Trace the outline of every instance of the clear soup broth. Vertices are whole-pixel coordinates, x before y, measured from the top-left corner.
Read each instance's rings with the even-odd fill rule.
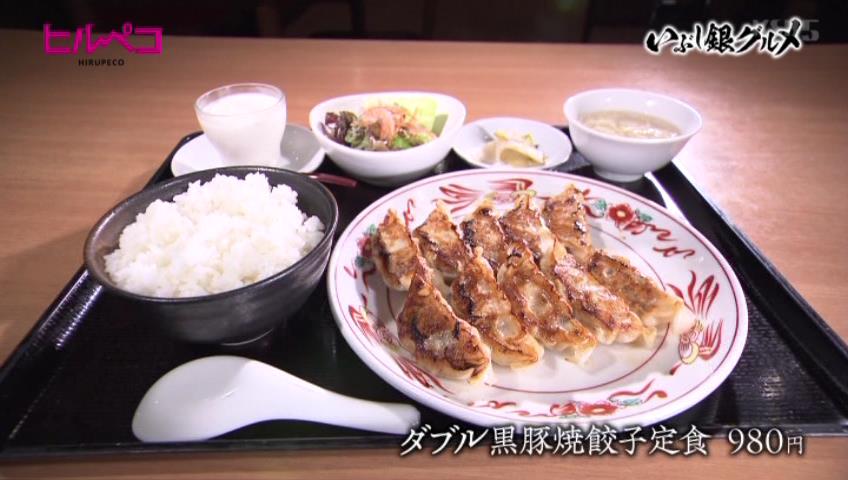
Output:
[[[580,119],[587,127],[600,132],[630,138],[653,139],[662,139],[674,137],[681,134],[681,130],[670,122],[658,117],[634,111],[618,110],[602,110],[581,115]]]

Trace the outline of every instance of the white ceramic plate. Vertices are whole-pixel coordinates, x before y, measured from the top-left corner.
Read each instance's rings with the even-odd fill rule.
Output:
[[[281,161],[279,167],[303,173],[312,173],[322,164],[324,152],[314,135],[308,128],[289,123],[286,127],[281,144]],[[182,146],[175,154],[171,163],[171,171],[175,177],[194,172],[224,166],[219,153],[203,133]]]
[[[627,191],[591,179],[542,170],[469,170],[425,179],[392,192],[365,209],[340,236],[328,267],[328,291],[331,308],[343,336],[362,360],[383,379],[413,399],[456,418],[479,425],[558,423],[573,422],[583,426],[598,421],[615,426],[654,424],[695,405],[722,383],[737,363],[745,343],[748,326],[747,309],[739,282],[723,257],[701,234],[660,206]],[[485,196],[493,197],[500,209],[510,208],[514,191],[532,190],[540,199],[559,192],[573,181],[587,196],[592,237],[596,245],[629,258],[641,271],[658,280],[668,290],[677,293],[698,319],[693,329],[680,336],[662,330],[651,349],[625,345],[599,346],[582,368],[567,362],[549,349],[537,365],[514,371],[497,365],[484,383],[476,385],[436,378],[421,368],[398,345],[394,318],[403,305],[404,293],[387,290],[371,261],[367,238],[391,207],[404,215],[412,229],[424,220],[438,198],[446,202],[458,221]]]
[[[538,144],[539,148],[547,157],[546,164],[535,167],[520,167],[535,169],[550,169],[563,164],[568,160],[572,152],[572,145],[568,137],[561,131],[545,123],[527,119],[511,117],[495,117],[478,120],[467,124],[456,134],[453,146],[454,151],[464,160],[471,165],[482,168],[518,168],[500,162],[493,164],[482,161],[484,145],[488,142],[484,131],[493,134],[498,130],[503,130],[513,134],[531,133]]]

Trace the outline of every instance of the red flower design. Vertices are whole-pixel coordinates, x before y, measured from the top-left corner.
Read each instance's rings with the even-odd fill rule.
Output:
[[[626,225],[635,219],[636,216],[634,210],[627,204],[622,203],[612,206],[608,209],[608,215],[615,223],[618,226]]]
[[[566,416],[573,415],[577,413],[577,405],[573,402],[569,402],[564,404],[555,404],[551,406],[550,411],[551,415],[556,416]]]
[[[601,401],[603,402],[580,404],[579,409],[580,413],[584,415],[608,415],[613,413],[619,408],[615,404],[605,401]]]

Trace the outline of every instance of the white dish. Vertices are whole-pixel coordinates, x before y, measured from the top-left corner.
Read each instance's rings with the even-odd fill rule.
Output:
[[[383,379],[413,399],[456,418],[479,425],[558,423],[605,423],[615,427],[652,424],[668,418],[698,403],[723,382],[733,369],[742,353],[748,330],[747,308],[740,284],[725,259],[701,234],[675,215],[656,204],[627,191],[592,179],[542,170],[485,170],[464,171],[425,179],[388,194],[364,210],[339,237],[328,267],[328,294],[332,312],[345,339],[361,359]],[[621,345],[598,347],[584,367],[575,366],[548,349],[540,363],[518,371],[496,366],[485,383],[476,385],[436,378],[421,368],[397,343],[395,320],[406,294],[388,290],[373,267],[367,238],[389,209],[394,207],[414,227],[423,222],[437,198],[446,202],[457,221],[470,212],[484,195],[494,199],[499,210],[510,208],[514,191],[533,190],[538,198],[558,193],[571,182],[586,192],[590,214],[590,228],[595,245],[630,259],[635,266],[681,296],[701,322],[681,336],[661,330],[652,349]]]
[[[345,96],[327,100],[312,108],[309,117],[310,126],[322,147],[333,162],[352,176],[369,183],[381,186],[395,186],[403,184],[420,177],[432,170],[449,152],[454,136],[463,124],[466,112],[464,105],[456,98],[441,94],[426,92],[399,91],[395,92],[379,92]],[[355,149],[334,141],[324,133],[323,124],[326,113],[346,110],[360,114],[366,104],[374,102],[384,102],[389,103],[396,99],[426,97],[435,99],[438,105],[436,114],[447,114],[447,120],[438,138],[425,144],[404,150],[377,152]]]
[[[552,169],[568,161],[572,152],[572,146],[568,136],[561,131],[545,123],[527,119],[511,117],[494,117],[475,121],[463,126],[457,134],[452,149],[464,160],[471,165],[482,168],[519,168]],[[493,163],[487,163],[482,160],[484,146],[490,141],[486,137],[486,132],[491,135],[500,129],[512,134],[522,135],[528,133],[532,134],[540,149],[546,155],[546,161],[544,165],[529,167],[515,167],[501,162]]]
[[[301,126],[289,123],[286,127],[280,147],[281,158],[279,165],[268,165],[304,173],[312,173],[321,165],[324,155],[324,151],[310,130]],[[176,177],[198,171],[226,166],[221,156],[204,133],[189,141],[177,151],[171,161],[171,172]]]
[[[592,164],[595,171],[599,176],[618,182],[628,182],[640,179],[645,173],[659,169],[671,161],[702,126],[701,116],[692,106],[674,98],[650,92],[630,89],[599,89],[579,93],[565,100],[563,109],[575,148]],[[680,129],[681,134],[670,138],[654,139],[631,138],[604,133],[587,127],[580,119],[581,115],[602,110],[623,110],[646,114],[666,120]]]

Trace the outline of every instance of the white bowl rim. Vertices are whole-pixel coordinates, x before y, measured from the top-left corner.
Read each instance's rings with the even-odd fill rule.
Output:
[[[418,151],[434,145],[436,141],[444,137],[447,132],[443,130],[435,140],[408,149],[400,150],[374,151],[357,149],[337,142],[327,136],[320,126],[321,120],[317,118],[313,119],[317,110],[322,109],[326,110],[326,105],[345,100],[356,100],[363,97],[386,96],[423,96],[440,97],[456,104],[460,111],[461,119],[453,133],[463,127],[467,113],[464,103],[457,98],[447,94],[428,91],[402,90],[404,91],[387,91],[359,93],[330,98],[319,103],[310,110],[309,117],[309,127],[317,137],[325,139],[346,152],[359,155],[364,154],[369,155],[373,154],[377,155],[396,154],[413,150]]]
[[[588,131],[592,134],[608,140],[630,144],[644,144],[651,145],[672,143],[687,140],[699,132],[703,126],[703,119],[699,112],[693,107],[687,103],[674,97],[646,90],[625,88],[602,88],[582,91],[575,94],[567,98],[563,104],[563,112],[570,127],[573,122],[582,128]],[[695,128],[689,133],[667,138],[651,139],[636,138],[613,135],[593,129],[581,122],[576,114],[573,119],[569,114],[569,106],[579,98],[591,94],[599,94],[605,92],[621,92],[634,94],[649,95],[677,105],[693,114],[697,122]]]

